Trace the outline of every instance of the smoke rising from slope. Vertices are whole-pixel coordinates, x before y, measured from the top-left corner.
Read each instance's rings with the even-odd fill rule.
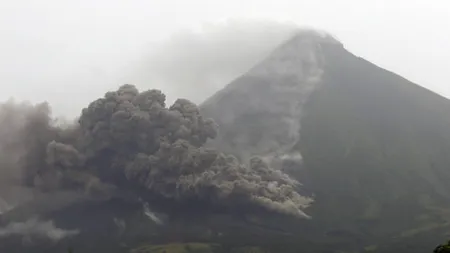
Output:
[[[321,85],[324,71],[324,58],[320,43],[341,44],[329,34],[309,29],[297,29],[296,34],[274,50],[263,60],[237,79],[212,96],[201,105],[201,110],[204,115],[214,118],[221,128],[220,135],[210,144],[223,151],[235,154],[242,160],[248,160],[252,155],[264,156],[269,161],[280,164],[284,160],[283,156],[289,153],[299,142],[300,138],[301,120],[304,110],[304,106],[310,95],[315,90]],[[301,154],[297,154],[297,160],[301,158]]]
[[[26,187],[30,181],[29,175],[35,175],[37,168],[42,167],[39,157],[44,155],[42,148],[45,148],[47,138],[53,138],[53,136],[48,136],[52,131],[50,128],[49,108],[45,103],[37,105],[33,105],[29,103],[17,103],[12,100],[0,105],[0,197],[3,203],[0,206],[2,212],[6,211],[16,205],[31,198],[32,194],[32,190]]]
[[[49,140],[64,140],[62,133],[64,130],[55,126],[56,121],[50,118],[50,107],[45,103],[35,105],[25,102],[18,103],[12,100],[0,105],[0,214],[7,212],[27,201],[31,200],[37,191],[34,179],[39,178],[37,177],[46,166],[45,159],[45,149]],[[67,231],[55,227],[52,221],[41,221],[36,218],[32,218],[24,222],[15,222],[9,223],[4,227],[0,227],[0,237],[6,237],[12,235],[24,236],[23,238],[39,237],[57,241],[68,236],[76,235],[79,231]]]
[[[3,179],[12,184],[32,188],[37,191],[82,190],[90,194],[102,193],[108,194],[121,189],[128,189],[143,198],[170,200],[174,203],[189,203],[195,201],[233,209],[250,203],[255,206],[268,210],[304,218],[309,217],[302,211],[313,201],[296,193],[299,183],[280,171],[272,169],[259,158],[253,158],[247,166],[238,163],[236,158],[202,146],[207,140],[216,136],[217,127],[213,120],[202,118],[196,105],[185,99],[178,99],[171,107],[166,107],[165,96],[160,90],[151,90],[140,92],[132,85],[123,85],[117,91],[107,92],[105,96],[92,102],[82,112],[78,122],[70,126],[58,126],[50,116],[50,110],[47,104],[36,105],[7,103],[2,108],[2,161],[1,173],[8,176]]]

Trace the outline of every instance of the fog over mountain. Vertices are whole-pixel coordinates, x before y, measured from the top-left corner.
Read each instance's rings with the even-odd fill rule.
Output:
[[[198,104],[260,60],[290,35],[297,26],[291,22],[280,22],[262,19],[233,19],[228,21],[207,23],[199,30],[189,29],[177,29],[168,36],[157,39],[151,38],[151,32],[147,35],[141,35],[136,38],[119,34],[123,31],[104,31],[98,34],[86,34],[81,30],[77,42],[69,41],[78,34],[70,34],[70,29],[60,36],[52,35],[48,38],[38,36],[29,38],[27,44],[15,35],[3,41],[4,62],[0,62],[4,67],[0,76],[3,82],[10,84],[0,96],[1,101],[12,97],[18,100],[30,100],[34,103],[47,101],[54,105],[52,109],[56,116],[72,119],[88,103],[108,90],[113,89],[124,83],[132,83],[143,89],[155,88],[164,90],[168,97],[168,102],[172,103],[179,97],[189,98]],[[30,69],[25,76],[21,74],[25,67]],[[108,41],[112,44],[102,45],[101,41]],[[68,104],[67,96],[73,97]],[[12,62],[5,59],[14,59]]]
[[[146,86],[151,83],[157,84],[164,88],[172,100],[176,97],[186,97],[196,103],[200,103],[227,84],[250,68],[269,54],[276,47],[291,36],[298,27],[294,23],[286,22],[278,22],[266,20],[237,20],[207,24],[198,31],[188,29],[175,33],[168,39],[149,48],[148,56],[141,61],[136,70],[130,76],[131,82]]]
[[[321,43],[342,45],[329,33],[312,30],[298,29],[294,35],[244,74],[204,102],[201,107],[204,115],[214,115],[217,122],[221,128],[220,136],[225,139],[218,138],[213,145],[220,147],[228,152],[233,152],[245,160],[254,155],[287,155],[300,140],[301,118],[303,114],[304,105],[312,93],[321,86],[326,63],[322,51]],[[248,127],[248,133],[244,128],[237,132],[228,133],[228,126],[235,124],[242,126],[247,123],[252,125]],[[253,118],[254,115],[260,115],[264,118]],[[225,146],[232,143],[232,146]]]
[[[129,2],[117,1],[66,1],[46,0],[39,2],[27,0],[19,0],[3,4],[0,13],[2,35],[0,51],[0,79],[5,85],[0,100],[6,100],[11,97],[21,100],[30,100],[35,103],[47,100],[52,104],[55,115],[74,118],[85,104],[124,83],[134,83],[143,88],[161,88],[172,102],[179,97],[185,97],[199,103],[207,96],[192,92],[188,87],[200,86],[205,93],[211,94],[239,75],[271,50],[284,33],[293,24],[324,29],[336,36],[357,54],[385,68],[390,69],[445,96],[449,94],[445,80],[450,79],[444,66],[449,66],[450,53],[445,45],[450,44],[450,37],[444,32],[449,24],[447,17],[449,9],[445,1],[436,1],[428,5],[426,1],[383,1],[376,4],[353,0],[338,2],[327,0],[294,2],[287,0],[272,2],[264,1],[254,5],[249,2],[229,1],[210,4],[197,0],[190,4],[176,0],[150,2],[139,0]],[[173,72],[168,62],[174,62],[176,58],[185,63],[183,84],[176,83],[177,71]],[[215,66],[214,59],[222,63],[224,74],[207,67],[202,73],[203,65]],[[76,99],[69,101],[60,97],[69,94]],[[160,52],[171,52],[174,48],[168,60]],[[189,56],[192,48],[200,56],[196,57]],[[227,37],[224,43],[219,41],[220,37]],[[183,44],[183,40],[189,41],[189,45]],[[192,77],[185,73],[197,73]],[[208,70],[216,74],[205,74]],[[213,84],[203,84],[207,80]],[[218,54],[223,51],[230,54]],[[242,54],[242,59],[235,58]]]

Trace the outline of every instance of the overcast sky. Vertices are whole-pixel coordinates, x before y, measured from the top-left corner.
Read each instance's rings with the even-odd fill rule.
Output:
[[[303,26],[319,28],[334,34],[352,52],[445,96],[450,98],[450,1],[446,0],[272,0],[188,0],[0,0],[0,101],[11,97],[36,101],[47,100],[52,104],[57,115],[64,114],[74,115],[86,103],[125,82],[138,82],[138,87],[163,89],[170,98],[183,96],[199,102],[249,65],[281,39],[293,23]],[[208,78],[198,77],[209,68],[214,68]],[[217,27],[217,23],[228,19],[240,20],[234,23],[222,24]],[[229,39],[234,35],[239,35],[242,41]],[[150,79],[149,73],[157,73],[157,78]],[[217,42],[222,38],[228,38],[228,42]],[[241,48],[235,46],[240,43],[247,44]],[[207,25],[212,23],[216,25],[209,29]],[[211,82],[207,88],[203,82]],[[241,55],[242,63],[238,59],[237,54]],[[212,58],[207,55],[217,52]],[[251,24],[240,30],[246,23]],[[280,33],[275,32],[278,28],[282,29]],[[268,26],[266,30],[257,29]],[[175,74],[178,67],[180,74]]]

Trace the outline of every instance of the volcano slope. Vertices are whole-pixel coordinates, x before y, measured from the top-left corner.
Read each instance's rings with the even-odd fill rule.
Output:
[[[450,220],[450,101],[399,76],[350,53],[341,43],[329,35],[311,31],[301,31],[270,54],[264,60],[211,97],[200,106],[203,114],[214,119],[219,125],[219,135],[209,145],[234,154],[244,161],[255,155],[261,156],[270,164],[299,179],[304,185],[301,193],[314,196],[315,201],[306,211],[313,218],[308,221],[308,239],[329,246],[329,252],[357,252],[366,250],[380,252],[427,252],[431,246],[449,236]]]

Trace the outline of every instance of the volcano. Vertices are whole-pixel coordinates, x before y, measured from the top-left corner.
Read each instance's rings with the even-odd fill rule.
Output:
[[[315,202],[306,212],[312,216],[312,231],[317,232],[316,238],[324,243],[354,245],[354,250],[373,249],[378,252],[402,250],[427,252],[427,246],[448,235],[449,216],[450,178],[450,105],[449,100],[349,52],[344,45],[330,35],[313,31],[302,31],[272,52],[264,60],[211,97],[201,105],[202,114],[214,119],[219,125],[219,137],[208,144],[234,154],[244,160],[255,155],[264,157],[302,182],[309,193],[315,195]]]
[[[38,134],[50,139],[38,141],[48,158],[33,157],[46,169],[33,168],[28,187],[35,193],[37,186],[46,185],[46,191],[13,206],[0,198],[0,252],[63,252],[71,248],[77,253],[112,252],[151,253],[176,252],[427,252],[450,235],[450,131],[450,101],[422,87],[350,53],[340,41],[327,33],[309,30],[301,30],[270,53],[260,62],[197,107],[185,99],[177,100],[173,106],[166,108],[164,95],[158,91],[139,92],[134,86],[126,85],[93,102],[83,111],[78,125],[68,132]]]

